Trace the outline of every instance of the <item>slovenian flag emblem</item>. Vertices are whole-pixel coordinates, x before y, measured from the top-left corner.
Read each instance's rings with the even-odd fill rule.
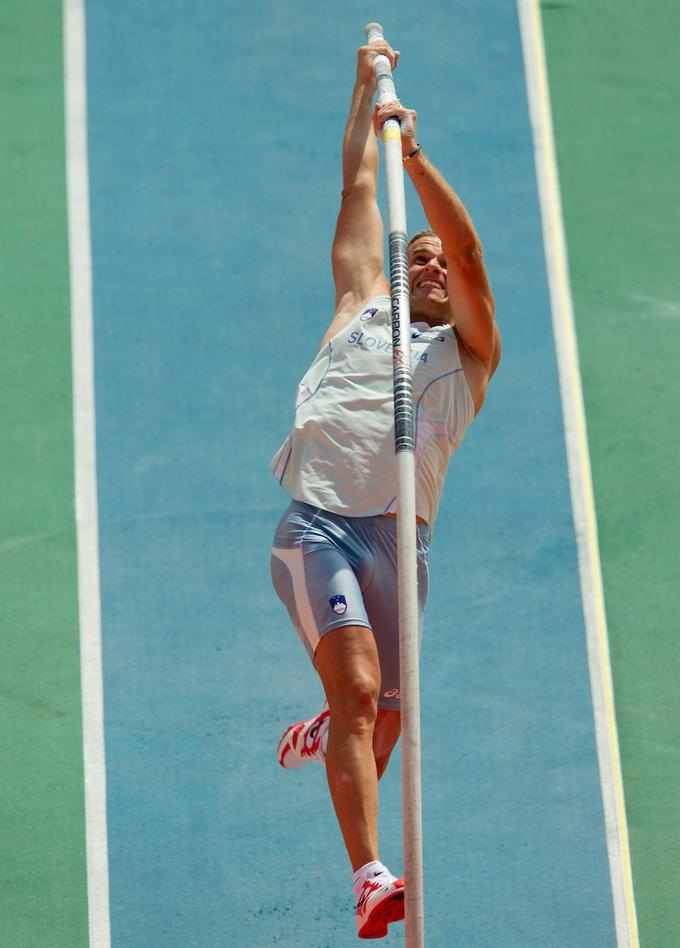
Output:
[[[341,615],[345,613],[347,609],[347,603],[344,595],[337,595],[329,598],[329,603],[334,613]]]

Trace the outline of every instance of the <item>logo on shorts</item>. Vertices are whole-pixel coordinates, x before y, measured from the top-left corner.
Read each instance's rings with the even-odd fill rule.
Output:
[[[345,613],[347,609],[347,603],[344,595],[337,595],[329,598],[329,603],[332,609],[336,614],[341,615]]]
[[[374,317],[378,313],[378,308],[372,307],[365,310],[360,316],[360,321],[367,321]]]

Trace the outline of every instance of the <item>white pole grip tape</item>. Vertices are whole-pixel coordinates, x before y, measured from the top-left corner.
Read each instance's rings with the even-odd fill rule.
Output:
[[[397,98],[396,91],[392,75],[390,63],[387,57],[379,54],[375,57],[374,64],[374,69],[378,86],[378,100],[380,104]],[[377,22],[367,24],[365,31],[368,43],[371,44],[384,39],[382,26]]]

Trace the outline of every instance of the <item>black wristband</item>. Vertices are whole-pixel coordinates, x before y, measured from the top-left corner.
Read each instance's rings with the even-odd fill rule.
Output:
[[[410,159],[416,155],[421,149],[420,143],[417,143],[415,148],[409,154],[405,155],[402,159],[404,162]]]

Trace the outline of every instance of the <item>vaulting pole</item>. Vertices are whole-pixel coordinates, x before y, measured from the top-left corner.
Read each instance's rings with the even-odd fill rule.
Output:
[[[402,775],[406,948],[424,948],[424,921],[420,733],[419,642],[417,585],[415,470],[415,432],[410,345],[410,298],[408,269],[405,197],[400,124],[392,118],[385,122],[382,132],[387,186],[392,323],[395,444],[397,471],[398,606],[399,610],[401,719],[402,731]],[[375,55],[374,66],[380,104],[397,98],[389,60],[383,55]],[[381,24],[371,23],[364,27],[369,44],[384,39]]]

